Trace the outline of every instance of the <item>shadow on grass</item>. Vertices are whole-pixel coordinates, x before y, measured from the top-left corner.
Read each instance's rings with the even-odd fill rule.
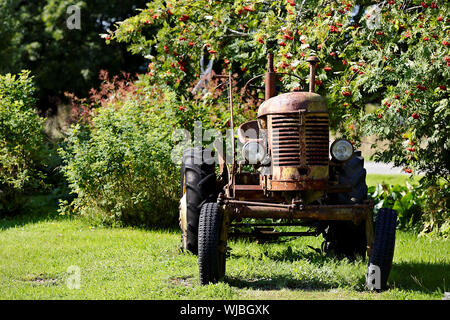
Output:
[[[0,230],[6,230],[12,228],[21,227],[30,224],[32,224],[44,221],[49,221],[66,220],[70,217],[59,215],[57,211],[58,207],[58,201],[52,197],[45,195],[41,196],[34,196],[29,199],[29,203],[23,208],[22,213],[17,215],[11,216],[5,216],[0,219]]]
[[[264,290],[271,290],[290,289],[294,290],[317,291],[324,291],[337,287],[331,283],[322,281],[318,279],[294,279],[288,275],[277,275],[271,278],[257,279],[245,279],[234,277],[225,276],[225,282],[231,286],[243,289]]]
[[[389,278],[389,283],[391,288],[395,288],[425,293],[432,293],[438,290],[443,292],[445,291],[449,291],[450,285],[450,264],[442,263],[427,263],[403,262],[393,264]]]
[[[335,279],[324,279],[323,275],[314,273],[300,279],[296,279],[290,274],[282,275],[273,273],[273,276],[269,275],[259,279],[252,279],[226,276],[225,281],[231,286],[247,289],[262,290],[276,290],[285,289],[311,291],[327,291],[341,285],[350,286],[359,291],[363,286],[365,279],[364,275],[361,276],[357,283],[337,283]],[[264,257],[274,261],[290,263],[301,260],[306,260],[315,265],[319,268],[325,265],[329,262],[336,261],[337,258],[324,254],[326,253],[316,251],[316,249],[306,247],[298,248],[288,247],[275,251],[264,251]],[[250,256],[247,253],[241,254],[235,254],[231,253],[231,258],[246,258]],[[347,259],[346,261],[352,261]]]
[[[423,294],[431,294],[439,292],[449,292],[450,274],[450,264],[407,263],[394,264],[390,273],[388,285],[390,289],[394,289],[410,291]],[[289,275],[275,275],[272,277],[268,277],[260,279],[246,279],[226,276],[225,281],[231,286],[243,289],[264,290],[279,290],[284,289],[314,291],[326,291],[340,286],[332,281],[323,281],[313,275],[307,279],[295,279]],[[341,285],[353,287],[353,290],[360,292],[368,291],[365,287],[365,275],[361,275],[356,283],[352,284],[348,283],[342,283]]]
[[[308,246],[309,247],[293,248],[289,245],[281,250],[275,251],[270,251],[266,250],[264,253],[264,256],[274,261],[281,262],[293,262],[301,260],[307,260],[314,264],[318,265],[322,265],[328,262],[338,260],[346,259],[346,261],[359,261],[363,258],[359,257],[350,258],[338,257],[326,254],[321,249]],[[238,258],[248,257],[248,254],[236,254],[231,252],[231,257]]]
[[[391,270],[388,283],[389,289],[395,289],[411,291],[424,294],[431,294],[439,292],[448,292],[450,288],[450,264],[444,263],[431,263],[404,262],[393,264]],[[365,292],[365,274],[361,274],[356,283],[344,283],[338,284],[333,281],[324,281],[318,276],[312,275],[305,279],[293,279],[293,277],[288,275],[276,275],[275,273],[273,277],[269,276],[261,279],[244,279],[236,277],[226,277],[225,281],[231,285],[240,288],[248,288],[258,290],[298,289],[312,291],[323,291],[335,288],[340,285],[353,287],[354,291]],[[361,257],[353,260],[341,259],[323,254],[304,248],[294,249],[288,247],[282,250],[274,252],[265,252],[265,257],[277,262],[294,262],[300,260],[306,260],[320,268],[329,262],[336,261],[361,261]],[[231,254],[231,258],[243,258],[249,256],[246,254]],[[367,257],[362,263],[368,264]]]
[[[20,227],[30,224],[46,221],[58,221],[76,219],[85,223],[91,226],[104,227],[113,229],[116,228],[130,228],[136,230],[150,231],[166,233],[180,232],[177,220],[171,225],[161,227],[157,226],[139,225],[125,224],[120,222],[120,221],[115,224],[106,224],[101,222],[77,215],[61,215],[58,213],[59,203],[59,198],[52,195],[35,195],[29,197],[26,204],[19,214],[14,215],[0,216],[0,231],[11,228]]]

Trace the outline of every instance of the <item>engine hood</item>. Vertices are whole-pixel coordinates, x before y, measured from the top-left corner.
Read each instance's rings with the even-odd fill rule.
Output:
[[[258,118],[271,114],[279,114],[295,112],[302,110],[305,112],[324,113],[328,113],[328,108],[325,99],[320,95],[315,93],[307,92],[292,92],[290,93],[285,93],[271,98],[267,100],[261,104],[258,110]]]

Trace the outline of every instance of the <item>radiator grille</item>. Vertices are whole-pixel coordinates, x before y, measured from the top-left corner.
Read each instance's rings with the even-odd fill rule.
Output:
[[[272,155],[273,165],[278,166],[296,166],[300,165],[300,122],[299,114],[294,115],[276,115],[272,116]]]
[[[311,165],[324,166],[328,165],[329,159],[329,118],[327,114],[316,115],[312,114],[305,114],[305,131],[306,153],[306,161],[307,165]]]

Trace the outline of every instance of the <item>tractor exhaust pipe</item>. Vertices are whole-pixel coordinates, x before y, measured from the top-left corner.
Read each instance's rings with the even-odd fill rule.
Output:
[[[307,61],[310,65],[309,85],[309,92],[315,93],[315,76],[317,65],[320,60],[316,56],[312,56],[308,58]]]
[[[274,70],[274,49],[277,44],[277,40],[273,39],[269,39],[266,43],[267,63],[267,70],[265,74],[265,101],[276,95],[276,80],[277,74]]]
[[[273,62],[274,54],[272,53],[268,53],[267,56],[268,63],[267,66],[267,71],[265,75],[265,100],[267,100],[276,95],[276,74],[274,71],[274,67]]]

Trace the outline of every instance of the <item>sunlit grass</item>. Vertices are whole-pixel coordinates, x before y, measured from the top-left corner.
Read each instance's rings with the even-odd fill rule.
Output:
[[[227,261],[227,272],[224,282],[203,287],[199,286],[197,257],[179,251],[180,233],[176,230],[146,230],[126,228],[94,228],[77,219],[62,218],[56,219],[51,217],[40,220],[25,218],[10,220],[0,220],[0,299],[441,299],[450,282],[450,242],[445,240],[429,240],[410,233],[398,232],[394,262],[389,283],[390,290],[378,294],[364,291],[364,277],[367,261],[338,260],[325,256],[309,247],[320,248],[321,238],[301,238],[281,244],[260,244],[242,241],[230,243],[230,256]],[[71,266],[77,266],[81,272],[80,289],[69,289],[66,282],[71,279],[67,269]]]
[[[366,181],[366,182],[369,187],[371,186],[375,186],[378,184],[390,184],[394,185],[398,184],[403,185],[407,182],[410,184],[417,184],[422,176],[414,176],[411,178],[412,177],[408,175],[396,174],[389,174],[385,175],[381,174],[367,174]]]

